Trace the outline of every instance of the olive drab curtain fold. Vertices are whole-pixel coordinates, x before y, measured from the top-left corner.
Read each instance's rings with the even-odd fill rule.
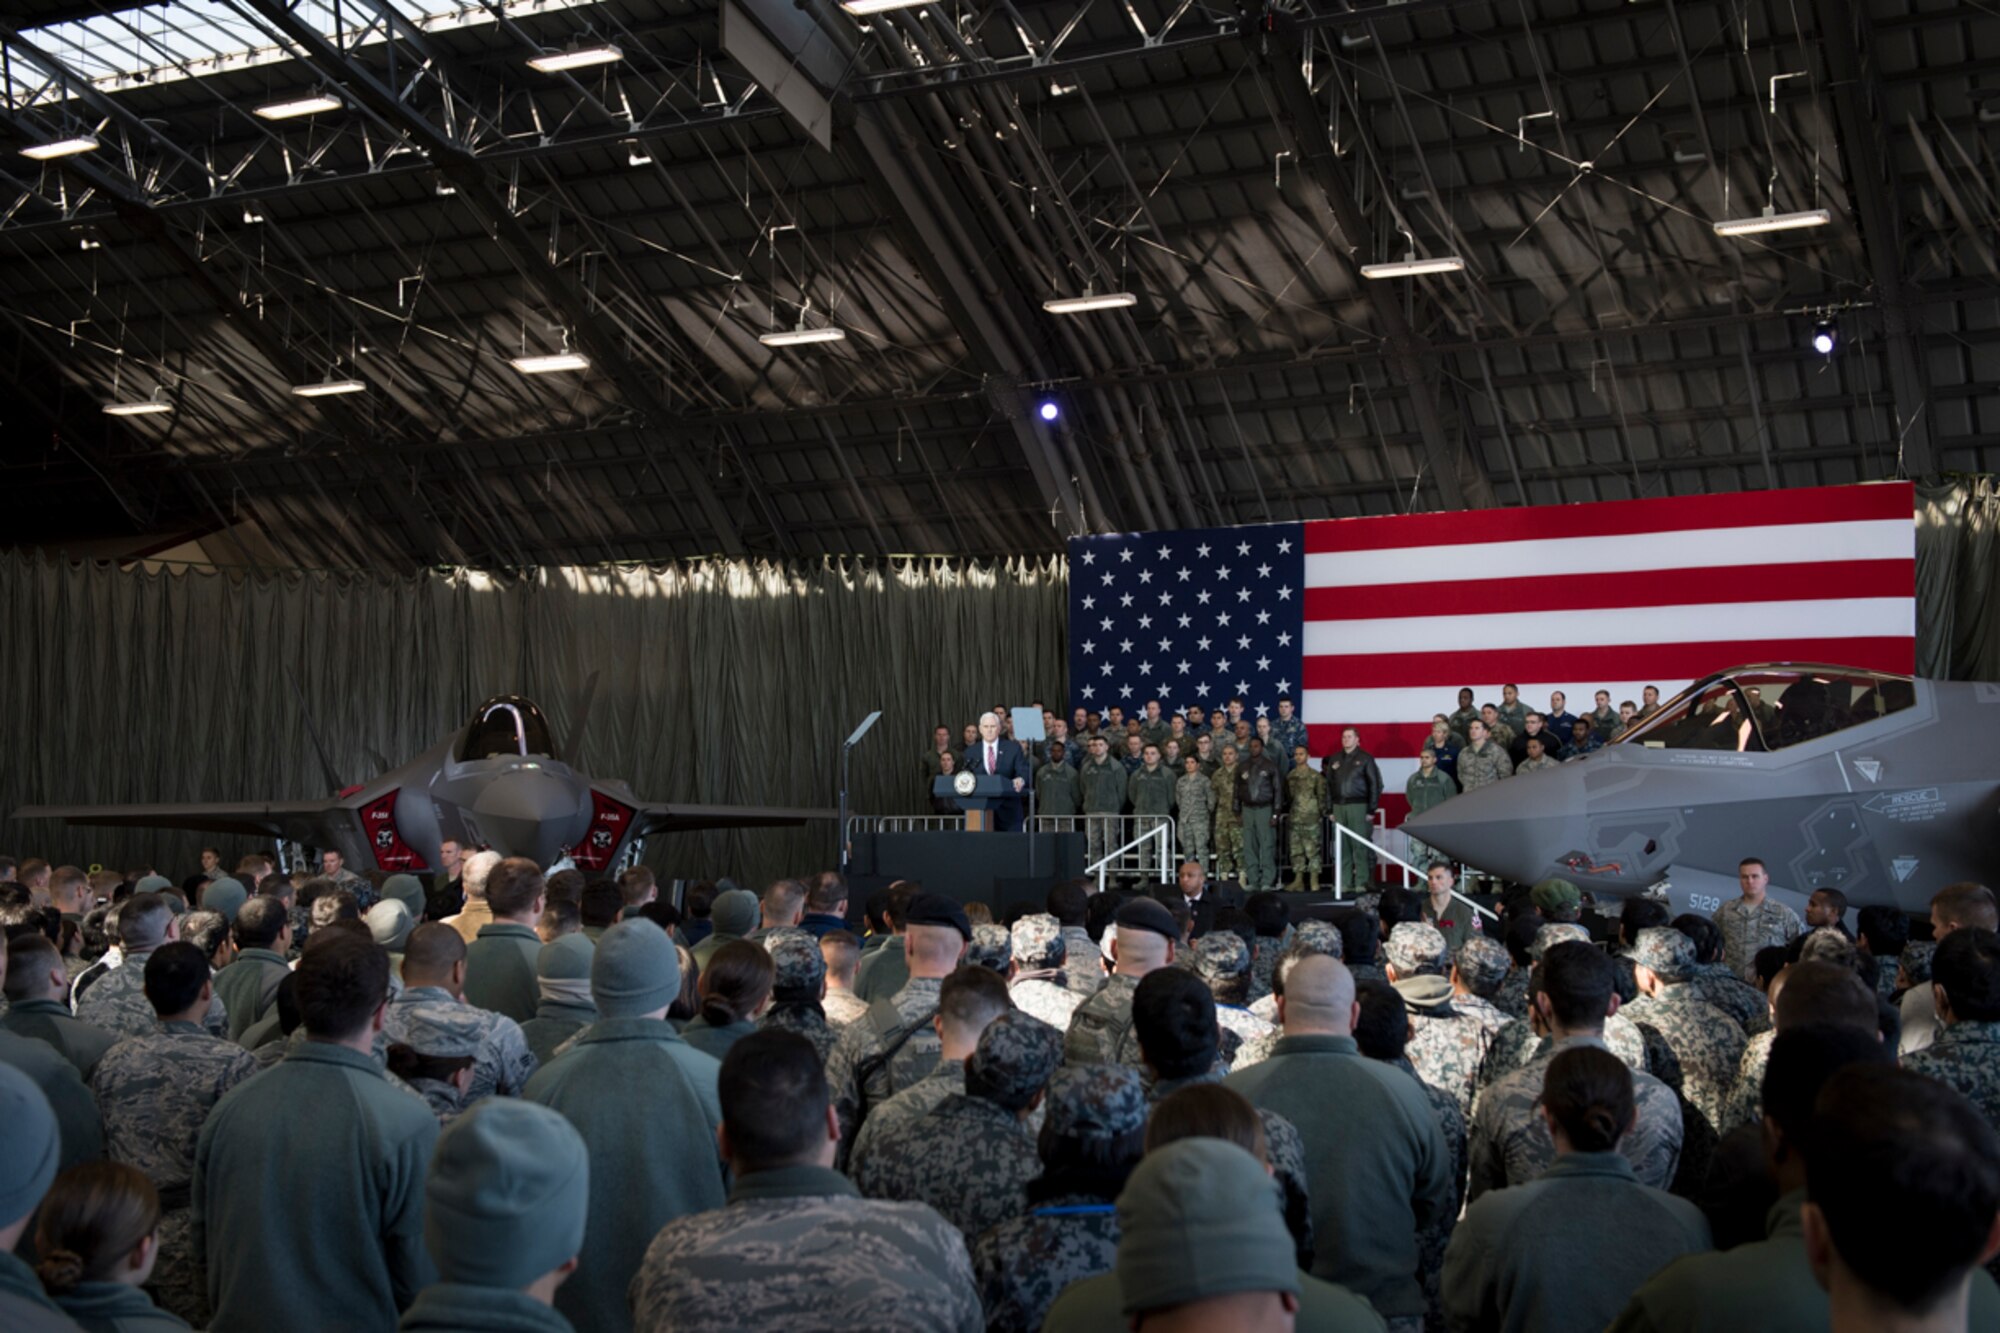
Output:
[[[870,710],[885,716],[854,753],[852,807],[862,813],[919,810],[918,760],[939,721],[957,728],[996,702],[1058,701],[1066,658],[1064,569],[1058,557],[983,564],[928,559],[781,564],[746,562],[540,571],[516,580],[457,570],[406,577],[293,573],[250,575],[178,568],[154,572],[1,553],[0,812],[28,803],[101,803],[310,798],[328,791],[288,670],[294,675],[341,783],[358,783],[440,739],[489,694],[518,692],[540,703],[563,744],[591,673],[600,674],[580,767],[594,777],[622,777],[649,800],[834,807],[840,743]],[[836,835],[830,821],[792,831],[720,831],[651,840],[645,859],[666,875],[733,875],[751,885],[832,865]],[[121,868],[146,858],[178,876],[196,867],[204,834],[0,822],[0,851]],[[232,860],[242,839],[219,839]]]
[[[1920,483],[1916,486],[1917,670],[1920,675],[1956,679],[2000,681],[2000,556],[2000,490],[1992,476],[1967,476]]]

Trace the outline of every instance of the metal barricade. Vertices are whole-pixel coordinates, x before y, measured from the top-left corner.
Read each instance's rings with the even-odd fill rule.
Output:
[[[1097,878],[1099,892],[1105,888],[1108,876],[1172,883],[1177,844],[1175,820],[1169,816],[1111,815],[1092,815],[1069,817],[1046,817],[1052,819],[1073,819],[1097,842],[1101,853],[1086,865],[1085,874]]]
[[[1349,842],[1360,843],[1373,858],[1387,861],[1400,868],[1404,889],[1427,881],[1427,871],[1328,818],[1328,824],[1333,834],[1333,892],[1337,900],[1342,897],[1342,870]],[[1500,919],[1497,913],[1481,905],[1460,891],[1453,889],[1453,896],[1495,922]]]

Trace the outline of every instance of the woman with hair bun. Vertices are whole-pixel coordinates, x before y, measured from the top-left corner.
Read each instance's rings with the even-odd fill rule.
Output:
[[[141,1286],[150,1278],[157,1256],[161,1207],[156,1189],[143,1173],[123,1163],[97,1161],[79,1165],[59,1175],[41,1204],[35,1234],[37,1273],[49,1297],[87,1333],[177,1333],[190,1327],[182,1319],[158,1308]]]
[[[1455,1333],[1595,1333],[1608,1325],[1649,1277],[1675,1258],[1711,1247],[1709,1225],[1694,1204],[1640,1183],[1617,1144],[1636,1122],[1635,1089],[1630,1071],[1621,1059],[1585,1039],[1564,1043],[1546,1067],[1539,1116],[1522,1131],[1552,1140],[1556,1158],[1542,1175],[1531,1182],[1485,1193],[1468,1207],[1446,1251],[1441,1290],[1447,1326]]]

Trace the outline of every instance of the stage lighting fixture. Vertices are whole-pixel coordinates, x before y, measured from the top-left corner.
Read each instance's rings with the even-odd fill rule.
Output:
[[[591,363],[587,356],[576,352],[567,351],[555,354],[525,355],[511,359],[511,365],[520,373],[532,375],[588,369]]]
[[[103,406],[103,412],[107,415],[123,417],[163,414],[173,411],[173,405],[166,398],[163,390],[156,386],[150,396],[143,400],[108,403]]]
[[[339,98],[325,94],[316,94],[303,98],[260,106],[252,113],[263,119],[276,121],[310,116],[341,109],[345,105]]]
[[[549,73],[561,72],[598,65],[620,62],[623,58],[623,51],[615,45],[606,44],[597,46],[546,53],[527,62],[530,67],[540,72]]]
[[[1823,356],[1830,356],[1834,351],[1838,343],[1838,333],[1834,322],[1829,319],[1819,321],[1815,326],[1811,338],[1811,344],[1814,351]]]
[[[1054,298],[1044,302],[1045,311],[1058,314],[1071,314],[1135,306],[1137,299],[1136,295],[1126,292],[1113,292],[1095,295],[1087,291],[1082,296],[1066,298]]]
[[[38,161],[42,161],[96,151],[99,147],[99,141],[93,136],[78,136],[46,143],[27,146],[20,150],[22,155]]]
[[[1041,420],[1046,423],[1053,423],[1058,420],[1060,413],[1059,405],[1051,400],[1045,400],[1038,406],[1038,414]]]
[[[1809,228],[1828,225],[1832,219],[1828,209],[1818,209],[1777,215],[1768,205],[1761,215],[1744,218],[1726,219],[1713,223],[1713,232],[1719,236],[1730,237]]]

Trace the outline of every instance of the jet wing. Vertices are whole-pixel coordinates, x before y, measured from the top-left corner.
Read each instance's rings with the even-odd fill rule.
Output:
[[[346,803],[330,800],[291,802],[100,805],[35,805],[19,807],[11,814],[13,819],[62,819],[73,825],[178,829],[257,836],[324,846],[335,846],[337,833],[353,837],[358,831],[354,809]]]
[[[786,808],[665,803],[642,803],[634,810],[632,835],[642,837],[658,833],[712,829],[795,826],[811,820],[837,820],[838,810],[831,808]]]

